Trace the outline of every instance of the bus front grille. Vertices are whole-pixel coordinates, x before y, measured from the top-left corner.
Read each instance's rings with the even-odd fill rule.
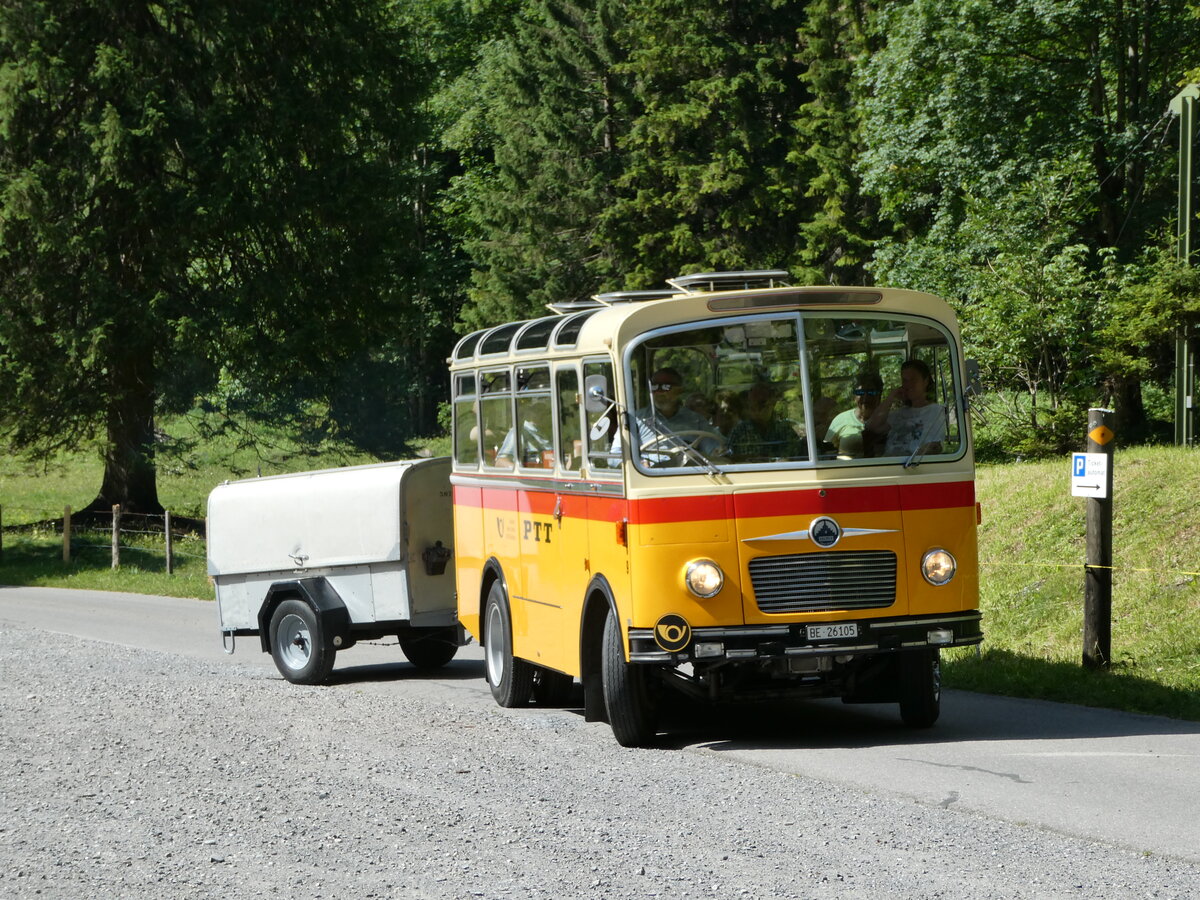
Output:
[[[749,570],[758,608],[765,613],[783,613],[888,607],[894,603],[896,588],[896,554],[891,551],[841,551],[760,557],[750,561]]]

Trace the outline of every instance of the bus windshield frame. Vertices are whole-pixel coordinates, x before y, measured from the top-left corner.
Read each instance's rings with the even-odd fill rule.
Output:
[[[944,324],[925,316],[884,310],[792,309],[674,323],[649,330],[628,340],[622,353],[622,369],[630,432],[634,437],[629,457],[638,472],[654,477],[712,472],[745,472],[784,469],[837,468],[956,461],[967,452],[965,399],[956,338]],[[926,386],[924,410],[903,396],[888,396],[901,384],[902,368],[914,367]],[[886,407],[874,421],[869,417],[882,403]],[[738,422],[723,418],[732,412]],[[838,421],[840,435],[830,428]]]

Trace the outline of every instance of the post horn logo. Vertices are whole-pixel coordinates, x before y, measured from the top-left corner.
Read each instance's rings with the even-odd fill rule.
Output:
[[[691,639],[691,627],[683,617],[673,614],[669,614],[660,618],[656,624],[654,630],[655,641],[660,648],[668,652],[677,652],[683,650],[689,643]]]

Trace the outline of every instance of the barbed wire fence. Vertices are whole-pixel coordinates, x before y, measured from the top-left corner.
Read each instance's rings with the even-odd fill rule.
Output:
[[[122,566],[122,557],[144,569],[162,567],[167,575],[173,575],[179,563],[205,559],[203,520],[173,515],[169,510],[162,514],[127,513],[115,505],[109,514],[93,510],[73,511],[69,506],[59,510],[18,505],[0,504],[0,566],[5,562],[6,549],[28,551],[35,547],[42,548],[55,539],[61,542],[62,562],[66,564],[83,559],[93,560],[108,555],[114,571]]]

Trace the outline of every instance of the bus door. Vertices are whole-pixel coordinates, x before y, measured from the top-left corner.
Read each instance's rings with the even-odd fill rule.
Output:
[[[578,633],[588,576],[585,567],[588,539],[587,485],[583,478],[584,436],[582,432],[580,375],[577,362],[557,366],[553,373],[555,421],[554,476],[545,493],[528,494],[532,533],[523,539],[523,572],[528,592],[527,602],[531,629],[541,636],[532,655],[524,657],[536,663],[578,676]]]
[[[584,424],[586,453],[585,474],[587,479],[589,540],[583,564],[588,581],[601,575],[609,584],[618,600],[628,596],[629,571],[628,548],[628,505],[625,495],[621,453],[616,439],[621,425],[615,400],[617,396],[612,363],[606,359],[584,360]]]
[[[549,366],[544,363],[517,366],[515,371],[514,480],[515,527],[519,554],[515,571],[507,571],[515,655],[539,664],[557,668],[556,650],[559,644],[557,640],[546,640],[544,636],[557,634],[563,629],[563,611],[557,588],[559,550],[554,521],[557,447],[555,438],[553,396]],[[536,643],[528,642],[528,635],[540,635]]]

